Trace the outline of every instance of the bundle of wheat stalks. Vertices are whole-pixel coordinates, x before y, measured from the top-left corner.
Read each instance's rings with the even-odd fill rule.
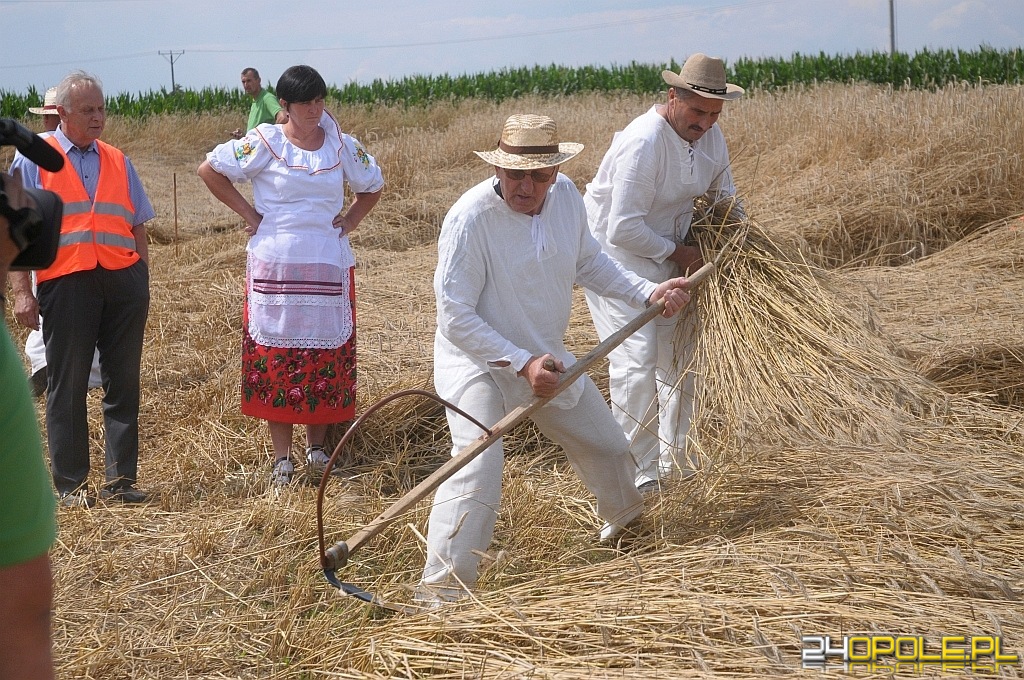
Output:
[[[736,224],[698,225],[704,252],[720,254],[717,284],[704,287],[701,303],[702,329],[696,368],[703,381],[700,402],[706,414],[704,422],[729,449],[748,442],[873,445],[901,445],[912,431],[937,418],[951,418],[956,411],[945,394],[893,353],[889,343],[837,297],[827,272],[799,259],[799,253],[786,252],[757,221],[749,220]],[[739,235],[739,247],[730,247]]]

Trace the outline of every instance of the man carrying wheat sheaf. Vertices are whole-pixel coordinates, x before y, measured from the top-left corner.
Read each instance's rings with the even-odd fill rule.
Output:
[[[661,74],[669,86],[666,102],[657,104],[616,133],[593,181],[587,185],[584,198],[590,229],[606,253],[626,269],[657,283],[695,270],[703,264],[700,249],[687,243],[696,198],[704,197],[709,203],[730,205],[732,218],[743,218],[743,207],[737,202],[725,137],[716,122],[726,101],[740,98],[744,89],[727,82],[723,61],[697,53],[686,60],[679,74],[666,70]],[[637,462],[635,483],[642,493],[656,492],[669,475],[689,476],[697,466],[686,451],[686,440],[694,412],[694,374],[686,369],[692,356],[698,321],[694,305],[684,315],[653,320],[609,354],[609,385],[612,410],[630,442],[630,450]],[[622,301],[587,290],[586,297],[599,337],[603,340],[635,317],[635,310]]]

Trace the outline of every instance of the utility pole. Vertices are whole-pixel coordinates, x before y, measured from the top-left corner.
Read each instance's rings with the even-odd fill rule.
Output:
[[[890,57],[895,58],[896,48],[895,17],[895,9],[894,4],[895,0],[889,0],[889,12],[890,34]]]
[[[177,52],[170,50],[166,52],[160,51],[157,53],[169,60],[171,67],[172,95],[177,92],[174,74],[174,62],[184,54],[183,50]]]

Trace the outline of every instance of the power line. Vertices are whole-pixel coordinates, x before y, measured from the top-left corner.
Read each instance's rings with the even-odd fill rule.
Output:
[[[259,53],[279,53],[341,51],[358,51],[372,49],[393,49],[423,47],[431,47],[500,40],[515,39],[602,29],[657,22],[706,14],[715,14],[727,10],[742,9],[756,6],[778,4],[786,0],[756,0],[747,2],[706,9],[675,11],[659,15],[628,20],[620,20],[590,24],[584,26],[556,28],[534,31],[481,37],[407,43],[389,43],[369,45],[309,48],[262,49]],[[223,50],[201,49],[195,51],[207,53],[223,53],[252,52],[252,49],[238,50]]]
[[[402,43],[388,43],[354,46],[312,47],[255,50],[251,48],[219,49],[189,48],[190,52],[209,54],[238,54],[297,53],[376,50],[381,49],[402,49],[445,46],[481,42],[493,42],[499,40],[512,40],[540,36],[580,32],[632,25],[660,22],[708,14],[713,15],[728,11],[751,8],[757,6],[781,4],[789,0],[753,0],[718,7],[694,10],[677,10],[651,16],[566,27],[479,37]],[[14,65],[0,65],[0,70],[48,66],[58,66],[70,63],[80,64],[83,60],[71,61]],[[91,59],[86,61],[111,61],[143,56],[151,53],[136,53],[131,55],[124,55]],[[146,0],[119,0],[126,2],[140,2]],[[1,5],[13,0],[0,0]]]

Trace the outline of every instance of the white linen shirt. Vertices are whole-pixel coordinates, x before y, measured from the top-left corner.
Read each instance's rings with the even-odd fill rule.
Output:
[[[654,281],[662,281],[677,274],[673,262],[666,260],[688,233],[692,219],[694,198],[706,195],[713,202],[736,194],[725,137],[717,123],[692,145],[681,138],[654,106],[615,134],[595,177],[586,187],[584,200],[592,232],[605,251],[628,269]]]
[[[573,284],[577,283],[597,293],[617,298],[641,308],[657,286],[627,271],[603,253],[589,231],[581,196],[572,181],[560,174],[549,189],[541,213],[536,218],[513,211],[495,191],[496,178],[491,177],[467,191],[447,213],[438,241],[439,259],[434,279],[437,313],[434,355],[436,392],[451,401],[470,380],[486,372],[494,376],[507,398],[522,404],[533,395],[528,381],[515,375],[532,357],[550,353],[569,367],[576,359],[563,345],[571,313]],[[550,403],[568,409],[578,401],[584,383],[577,382]],[[543,252],[538,247],[537,230],[542,231]]]

